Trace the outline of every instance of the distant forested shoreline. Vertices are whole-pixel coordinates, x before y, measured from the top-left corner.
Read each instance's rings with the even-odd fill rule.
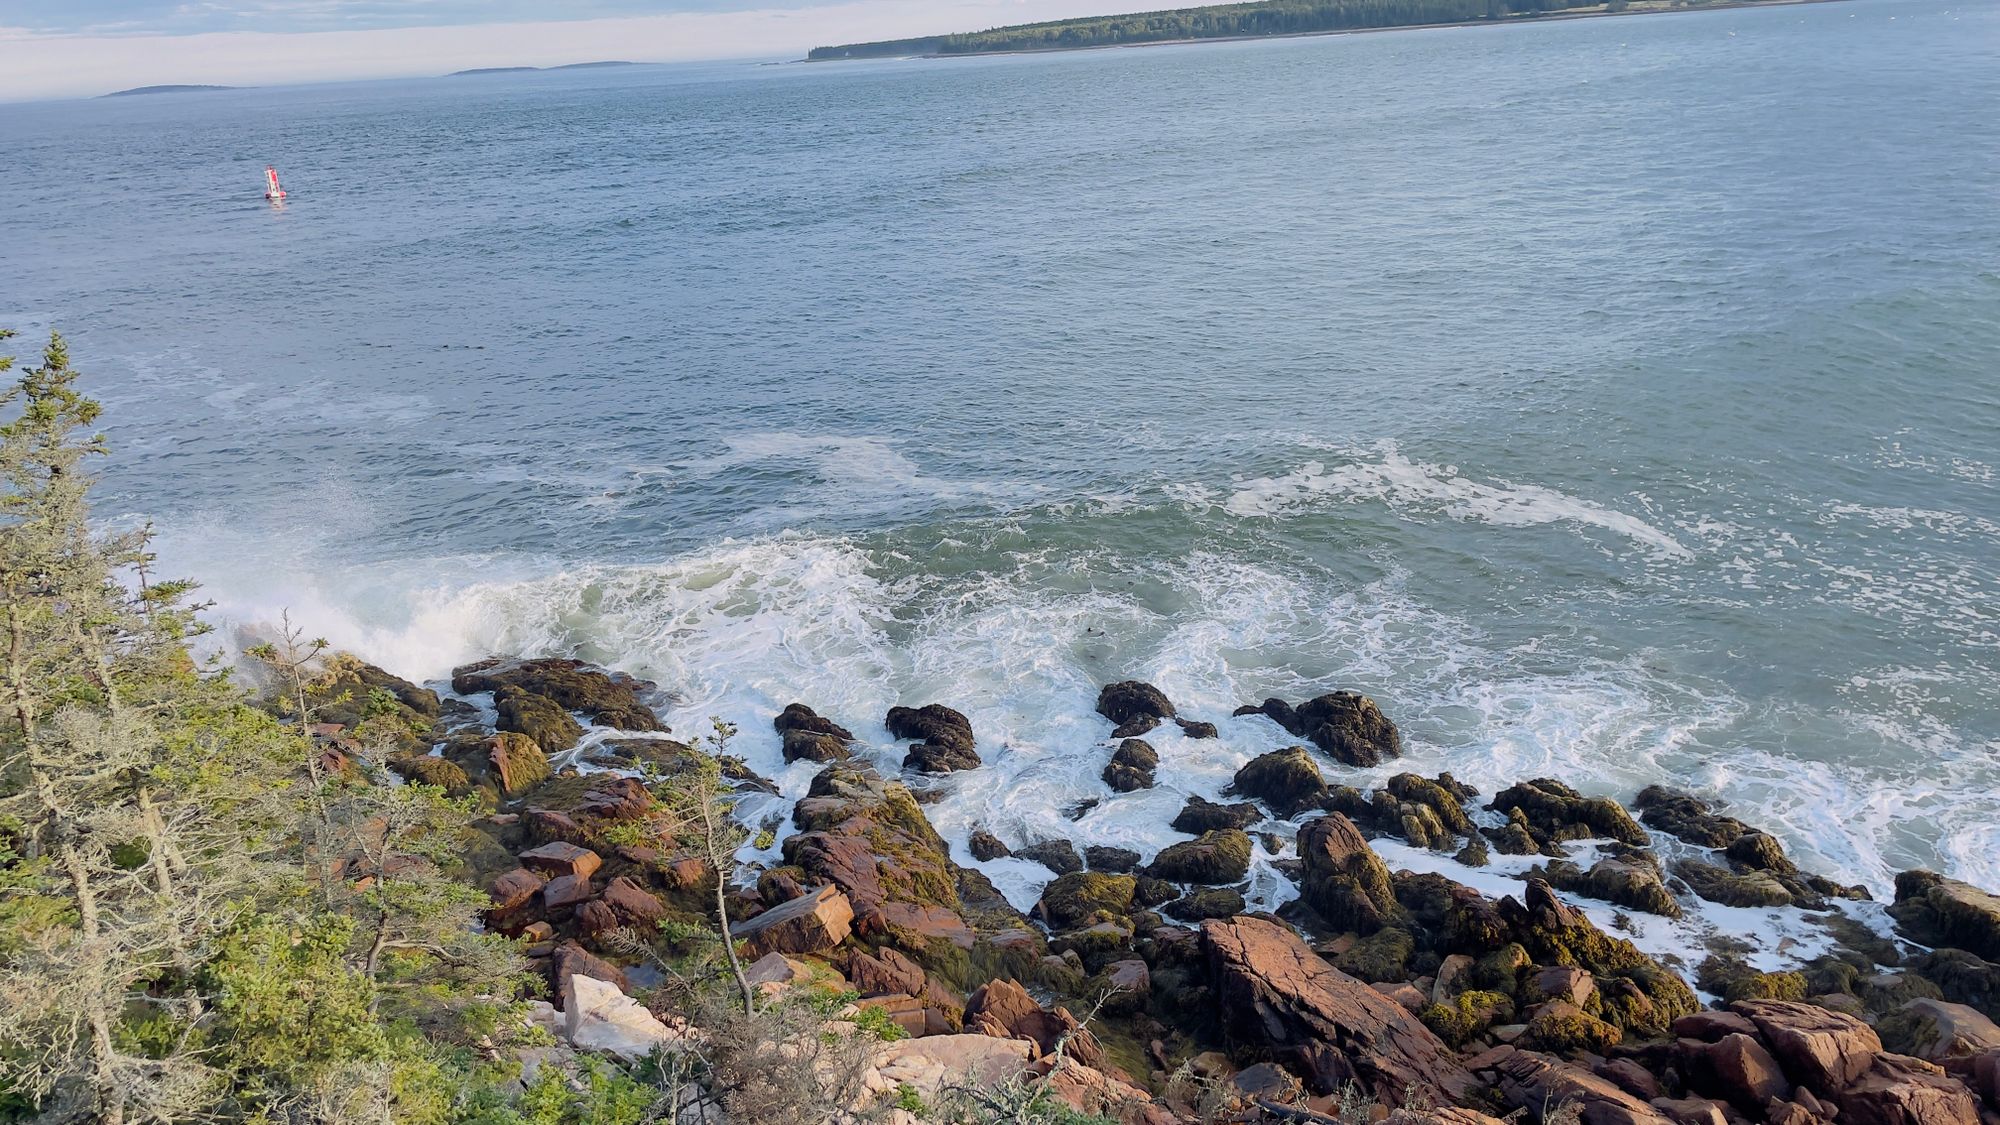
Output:
[[[1408,0],[1265,0],[1250,2],[1044,22],[967,33],[812,48],[809,62],[928,55],[942,56],[1093,48],[1193,40],[1300,35],[1434,25],[1509,21],[1551,15],[1577,15],[1747,6],[1742,0]],[[1760,0],[1781,3],[1800,0]]]

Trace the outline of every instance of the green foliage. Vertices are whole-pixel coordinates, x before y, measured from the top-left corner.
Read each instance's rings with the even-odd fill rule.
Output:
[[[884,1042],[892,1042],[909,1038],[908,1032],[892,1018],[885,1007],[863,1005],[849,1019],[858,1029]]]
[[[658,1099],[657,1092],[639,1083],[622,1071],[594,1059],[584,1059],[579,1070],[580,1089],[574,1089],[554,1067],[544,1067],[528,1085],[512,1116],[491,1118],[495,1125],[517,1122],[521,1125],[636,1125],[649,1120],[649,1114]]]
[[[254,920],[229,938],[208,971],[221,1021],[217,1038],[241,1067],[279,1086],[304,1085],[341,1064],[382,1058],[388,1050],[388,1035],[372,1016],[374,989],[366,977],[352,967],[345,958],[355,930],[352,919],[328,915],[294,928],[271,916]]]

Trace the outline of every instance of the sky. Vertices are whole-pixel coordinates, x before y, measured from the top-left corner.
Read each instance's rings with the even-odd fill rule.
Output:
[[[552,65],[608,59],[655,62],[710,58],[797,58],[812,46],[963,31],[1016,23],[1171,6],[1158,0],[0,0],[0,101],[94,95],[141,85],[179,83],[254,85],[426,75],[483,66]]]

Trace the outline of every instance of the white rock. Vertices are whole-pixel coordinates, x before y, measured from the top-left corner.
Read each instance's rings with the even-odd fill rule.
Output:
[[[565,1013],[565,1038],[576,1048],[607,1052],[635,1061],[649,1056],[660,1046],[672,1046],[686,1042],[686,1032],[668,1027],[613,984],[577,974],[568,981],[570,993]]]

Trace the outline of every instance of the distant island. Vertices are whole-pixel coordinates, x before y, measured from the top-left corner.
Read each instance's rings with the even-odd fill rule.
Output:
[[[146,85],[145,86],[116,91],[101,97],[116,97],[220,91],[242,89],[234,86],[189,84]]]
[[[1815,0],[1266,0],[1111,16],[1088,17],[1004,27],[977,32],[813,48],[807,61],[985,54],[1099,48],[1207,40],[1312,35],[1428,26],[1493,24],[1537,19],[1744,7],[1809,2]]]
[[[631,61],[610,60],[569,64],[549,67],[519,66],[475,68],[453,72],[445,77],[457,77],[517,73],[622,67],[640,65]]]

